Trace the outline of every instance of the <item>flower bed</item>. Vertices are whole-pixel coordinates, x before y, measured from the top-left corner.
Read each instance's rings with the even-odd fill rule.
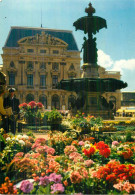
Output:
[[[3,183],[0,187],[0,193],[3,194],[9,193],[10,194],[53,194],[74,194],[78,193],[85,194],[106,194],[135,193],[135,183],[134,185],[135,177],[135,142],[119,142],[115,140],[108,142],[97,140],[93,137],[84,137],[76,139],[75,133],[67,132],[64,133],[56,131],[50,132],[47,140],[43,138],[35,138],[25,135],[19,135],[15,136],[7,134],[1,133],[3,140],[5,140],[5,146],[0,154],[1,158],[0,162],[2,178],[6,180],[0,182]]]

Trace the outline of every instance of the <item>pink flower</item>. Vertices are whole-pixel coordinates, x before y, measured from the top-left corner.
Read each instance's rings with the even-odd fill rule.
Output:
[[[34,143],[32,146],[32,150],[33,150],[38,147],[42,145],[39,143]]]
[[[64,150],[64,152],[67,156],[68,155],[73,152],[76,152],[77,150],[75,146],[71,145],[70,146],[66,146]]]
[[[94,164],[94,160],[93,162],[90,158],[90,160],[87,160],[84,162],[87,167],[91,167],[92,164]]]
[[[49,177],[47,176],[43,177],[40,177],[39,180],[40,180],[39,185],[44,185],[45,186],[49,184],[50,182]]]
[[[83,146],[84,146],[84,142],[83,141],[79,141],[78,145]]]
[[[48,147],[47,152],[47,154],[54,155],[55,151],[55,149],[53,148]]]
[[[53,174],[50,174],[49,178],[50,182],[61,183],[62,177],[61,175],[57,175],[56,173],[51,173]]]
[[[37,138],[35,141],[36,144],[46,144],[46,139],[44,138]]]
[[[16,154],[15,157],[16,158],[17,157],[21,157],[19,158],[23,157],[24,153],[22,152],[20,152]]]
[[[112,146],[116,146],[120,144],[119,143],[118,141],[113,141],[112,144]]]
[[[33,183],[31,183],[31,182],[27,180],[23,180],[21,183],[20,190],[21,190],[25,193],[30,193],[31,191],[32,189],[33,191]]]
[[[120,181],[118,184],[114,184],[113,187],[120,191],[126,191],[128,193],[135,192],[135,184],[133,184],[128,181],[124,182]]]
[[[82,156],[80,156],[82,155],[76,152],[72,152],[69,156],[69,159],[73,160],[75,162],[79,162],[77,161],[83,162],[84,161]]]
[[[47,153],[48,146],[40,146],[36,148],[36,152],[40,153],[41,154]]]
[[[31,156],[31,154],[30,153],[26,153],[24,157],[25,158],[30,158]]]
[[[52,194],[57,193],[63,193],[65,189],[64,188],[63,184],[57,183],[58,184],[53,184],[51,187],[52,192],[51,190],[51,192]]]
[[[80,183],[81,182],[83,178],[78,171],[73,171],[75,172],[72,172],[70,177],[71,181],[71,183],[75,183],[73,184]]]
[[[35,159],[39,157],[40,156],[42,155],[39,153],[33,153],[31,154],[32,158],[36,158]]]

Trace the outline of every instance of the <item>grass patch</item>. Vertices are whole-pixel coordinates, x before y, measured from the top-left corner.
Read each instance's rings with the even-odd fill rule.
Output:
[[[27,129],[30,130],[51,130],[51,126],[27,126]]]

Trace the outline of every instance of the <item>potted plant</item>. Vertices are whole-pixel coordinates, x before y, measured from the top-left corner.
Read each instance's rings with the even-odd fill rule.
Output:
[[[19,105],[20,111],[20,112],[22,115],[24,119],[25,121],[26,119],[27,124],[31,125],[40,124],[41,120],[41,111],[43,108],[43,104],[39,102],[37,103],[34,101],[29,102],[27,105],[27,103],[23,103]]]

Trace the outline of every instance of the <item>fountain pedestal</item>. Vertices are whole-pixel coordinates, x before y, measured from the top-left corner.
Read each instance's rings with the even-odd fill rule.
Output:
[[[100,96],[101,98],[102,93],[100,92],[85,92],[85,96],[86,100],[84,105],[82,109],[80,111],[86,114],[87,116],[87,114],[92,115],[96,117],[100,116],[101,117],[105,119],[111,118],[110,119],[114,118],[113,117],[112,112],[110,109],[105,109],[102,104],[101,101]]]
[[[98,70],[99,66],[96,64],[89,63],[85,63],[84,65],[83,63],[82,69],[83,67],[83,72],[81,78],[98,78],[99,76]]]
[[[111,112],[108,108],[107,110],[103,108],[103,105],[101,103],[101,98],[100,98],[103,93],[103,92],[99,91],[101,92],[85,92],[84,90],[83,94],[85,94],[85,103],[82,109],[81,108],[81,112],[85,112],[83,113],[96,116],[100,116],[107,119],[109,118],[113,118],[112,111]],[[98,70],[99,66],[96,64],[88,63],[84,63],[82,67],[83,71],[81,78],[88,78],[92,79],[92,78],[96,79],[100,77],[99,76]]]

